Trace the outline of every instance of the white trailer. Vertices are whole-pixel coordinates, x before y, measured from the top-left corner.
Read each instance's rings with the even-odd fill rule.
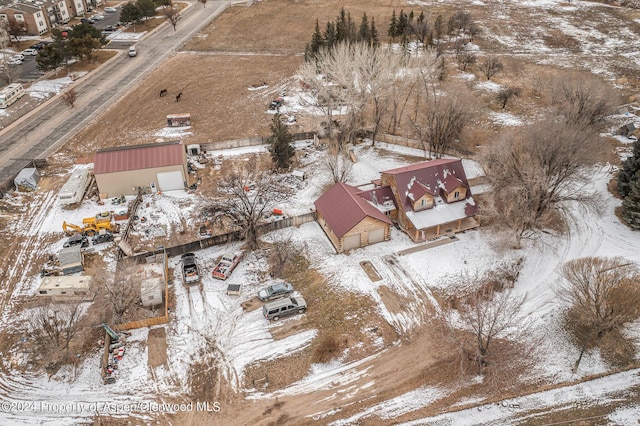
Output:
[[[84,168],[78,168],[72,172],[71,176],[61,189],[58,195],[58,200],[61,205],[69,205],[79,203],[82,199],[91,181],[91,175],[88,169]]]

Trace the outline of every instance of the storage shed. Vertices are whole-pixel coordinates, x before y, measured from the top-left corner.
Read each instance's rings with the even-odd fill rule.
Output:
[[[58,255],[59,261],[64,275],[67,275],[83,271],[83,256],[80,245],[75,246],[61,249]]]
[[[83,167],[81,168],[76,168],[58,193],[58,200],[61,205],[69,205],[81,202],[87,189],[91,182],[91,176],[90,172],[87,168]]]
[[[19,190],[32,191],[36,189],[37,185],[40,180],[40,174],[36,168],[23,168],[19,173],[14,180],[15,187]]]
[[[185,189],[187,182],[187,158],[184,145],[179,141],[166,142],[102,149],[96,153],[94,163],[94,173],[98,187],[102,197],[125,195],[137,195],[139,188],[152,192]]]
[[[191,125],[190,117],[190,113],[183,113],[181,114],[173,114],[167,115],[167,125],[170,127],[182,127]]]
[[[144,307],[150,307],[162,304],[163,302],[163,279],[160,277],[155,277],[146,279],[141,282],[141,302]]]
[[[38,296],[50,297],[52,301],[67,301],[73,299],[89,298],[91,295],[91,288],[92,278],[88,276],[50,276],[43,279],[38,289]]]

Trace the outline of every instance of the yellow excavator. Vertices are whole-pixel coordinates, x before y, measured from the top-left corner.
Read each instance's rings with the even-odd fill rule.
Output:
[[[65,233],[68,234],[75,232],[88,236],[93,236],[97,234],[102,230],[113,232],[115,231],[110,212],[105,212],[92,217],[84,218],[82,227],[65,221],[62,226]]]

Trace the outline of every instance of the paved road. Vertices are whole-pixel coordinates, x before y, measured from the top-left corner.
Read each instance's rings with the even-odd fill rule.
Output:
[[[0,132],[0,186],[11,179],[33,159],[46,158],[103,112],[107,106],[112,104],[122,97],[147,75],[156,68],[195,34],[210,22],[229,6],[229,1],[208,1],[206,7],[199,7],[194,3],[184,11],[176,31],[166,22],[145,39],[137,43],[139,51],[137,58],[129,58],[126,52],[122,52],[99,69],[77,82],[75,86],[78,96],[74,108],[70,108],[60,100],[58,95]]]

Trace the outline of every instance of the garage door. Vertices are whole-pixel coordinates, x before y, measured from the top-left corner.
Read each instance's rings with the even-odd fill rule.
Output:
[[[369,235],[369,244],[373,244],[375,243],[382,242],[384,239],[385,232],[385,228],[381,228],[379,229],[373,230],[369,232],[368,237]]]
[[[360,234],[356,234],[354,235],[346,236],[344,239],[343,248],[345,251],[348,250],[360,247]]]
[[[167,191],[180,189],[184,189],[184,183],[181,171],[172,171],[170,172],[157,173],[158,186],[160,191]]]

